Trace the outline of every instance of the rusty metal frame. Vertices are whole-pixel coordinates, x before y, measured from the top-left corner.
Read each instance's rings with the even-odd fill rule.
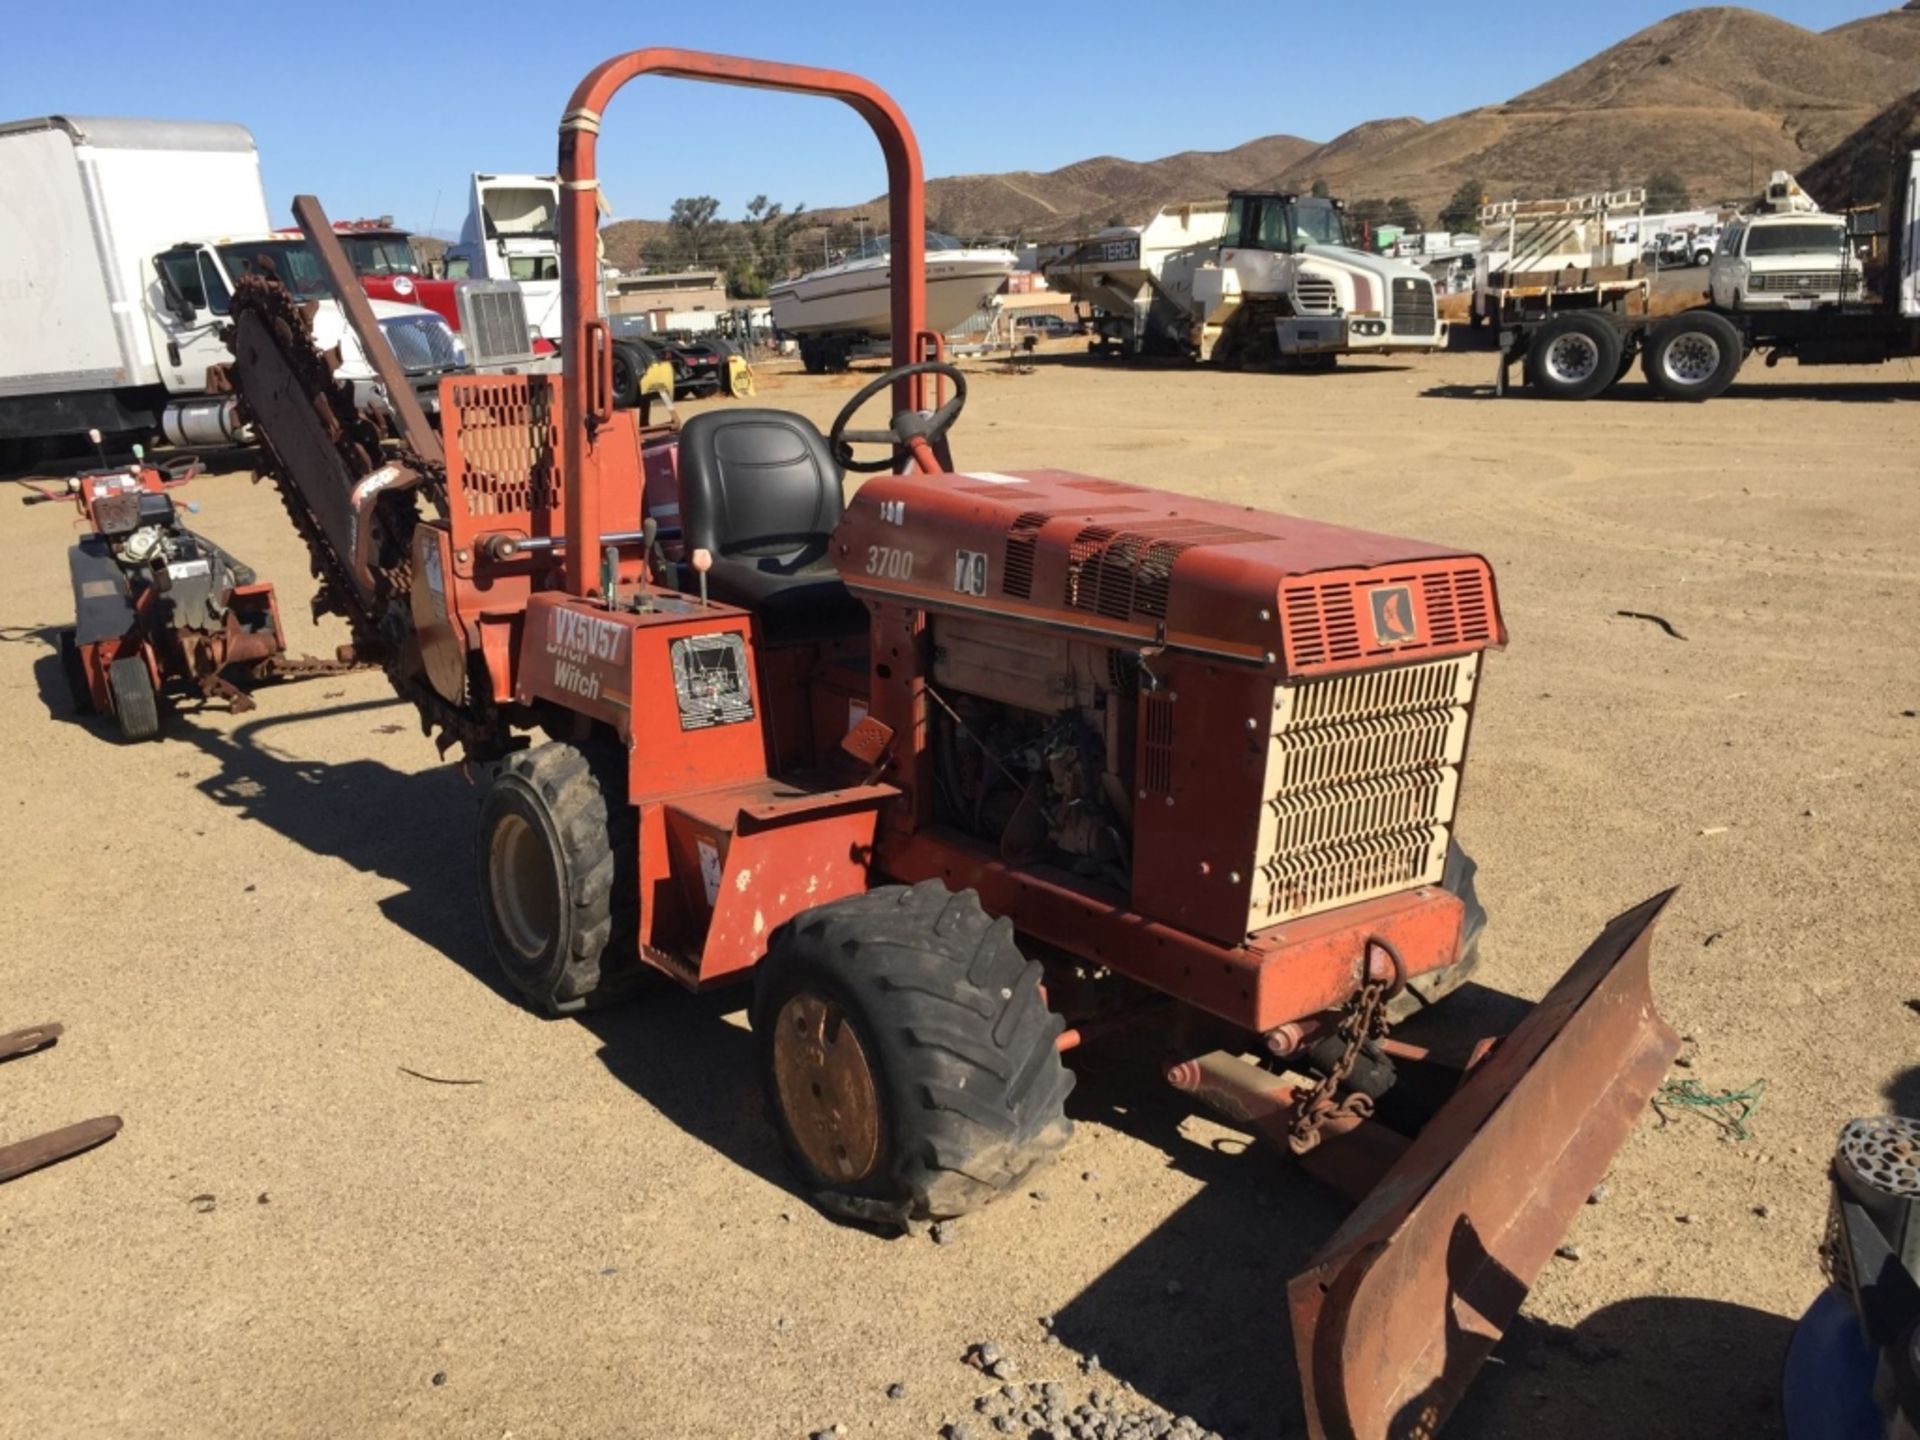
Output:
[[[654,46],[616,56],[592,70],[575,90],[560,121],[558,170],[562,188],[560,226],[563,343],[562,419],[569,442],[563,455],[566,531],[565,580],[568,593],[590,598],[598,583],[601,459],[592,437],[609,410],[596,393],[606,364],[589,353],[589,338],[598,320],[597,141],[608,102],[627,82],[646,73],[843,100],[868,122],[880,144],[888,169],[890,225],[895,247],[892,267],[892,364],[897,368],[911,363],[925,321],[923,172],[917,141],[900,107],[877,85],[845,72]],[[924,376],[896,383],[895,411],[924,408]]]

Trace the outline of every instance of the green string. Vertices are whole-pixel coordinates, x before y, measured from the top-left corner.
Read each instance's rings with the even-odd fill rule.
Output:
[[[1766,1080],[1758,1079],[1744,1089],[1716,1092],[1707,1091],[1696,1079],[1666,1081],[1653,1098],[1652,1105],[1661,1113],[1663,1121],[1669,1118],[1662,1107],[1669,1106],[1703,1112],[1735,1140],[1743,1141],[1752,1137],[1747,1123],[1759,1111],[1767,1086]]]

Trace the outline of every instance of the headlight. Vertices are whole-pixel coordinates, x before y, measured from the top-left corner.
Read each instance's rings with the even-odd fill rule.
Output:
[[[448,369],[464,363],[464,350],[445,319],[435,313],[388,316],[379,322],[383,333],[405,370],[411,371]]]

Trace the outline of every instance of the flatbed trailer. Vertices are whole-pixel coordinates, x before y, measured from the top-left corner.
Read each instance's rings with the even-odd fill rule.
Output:
[[[1526,386],[1536,394],[1559,399],[1590,399],[1609,390],[1628,373],[1637,357],[1648,384],[1665,399],[1704,401],[1726,392],[1751,354],[1764,351],[1769,367],[1788,357],[1803,365],[1874,364],[1920,355],[1920,148],[1903,147],[1889,157],[1886,186],[1876,203],[1848,212],[1849,232],[1869,246],[1860,298],[1788,308],[1742,308],[1708,303],[1662,318],[1604,308],[1563,311],[1509,321],[1500,329],[1495,394],[1507,394],[1512,366],[1520,363]]]

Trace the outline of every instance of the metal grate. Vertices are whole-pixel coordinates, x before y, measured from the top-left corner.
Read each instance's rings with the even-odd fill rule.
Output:
[[[513,377],[462,376],[443,385],[443,434],[446,440],[450,503],[470,517],[529,514],[558,507],[559,439],[556,416],[557,390],[552,377],[538,374]]]
[[[1030,599],[1036,545],[1039,533],[1050,517],[1047,512],[1027,512],[1018,516],[1009,528],[1002,574],[1002,594],[1011,598]]]
[[[1759,273],[1749,276],[1749,290],[1756,292],[1768,291],[1781,292],[1837,292],[1842,288],[1843,274],[1838,269],[1818,272]],[[1846,278],[1850,283],[1856,278],[1850,275]]]
[[[1302,274],[1296,280],[1293,301],[1296,309],[1301,315],[1334,316],[1339,310],[1337,289],[1332,278],[1314,274]]]
[[[1172,760],[1174,745],[1174,702],[1166,692],[1154,692],[1143,697],[1140,748],[1140,788],[1148,794],[1165,795],[1172,791]]]
[[[1437,316],[1434,288],[1429,280],[1407,277],[1395,279],[1392,285],[1391,327],[1395,335],[1431,336],[1436,332]]]
[[[1420,650],[1492,643],[1495,627],[1490,574],[1482,564],[1475,563],[1400,574],[1345,575],[1334,579],[1303,578],[1284,587],[1281,595],[1288,667],[1295,670],[1380,656],[1407,656]],[[1391,647],[1373,647],[1371,633],[1363,633],[1360,618],[1363,592],[1377,584],[1418,585],[1424,602],[1426,625],[1419,639]]]
[[[1249,912],[1249,931],[1418,885],[1437,883],[1445,862],[1478,666],[1475,656],[1291,683],[1277,687]]]
[[[412,372],[448,369],[457,363],[454,337],[450,326],[438,314],[419,314],[390,315],[379,321],[381,331],[405,370]]]
[[[457,291],[457,302],[469,363],[479,365],[523,360],[532,354],[523,293],[517,282],[463,281]]]
[[[1180,555],[1194,546],[1263,543],[1268,536],[1208,522],[1171,518],[1142,522],[1122,532],[1103,526],[1087,526],[1076,537],[1070,550],[1065,601],[1069,607],[1115,619],[1165,618],[1173,565]]]

